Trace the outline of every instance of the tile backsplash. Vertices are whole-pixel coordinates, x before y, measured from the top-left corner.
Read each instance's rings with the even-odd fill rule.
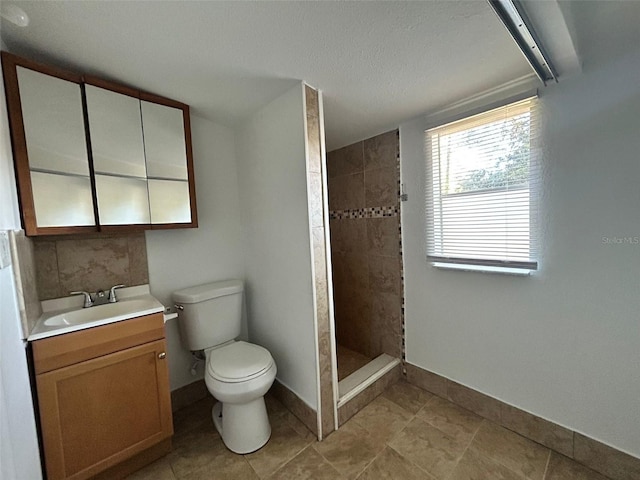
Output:
[[[34,237],[34,251],[36,267],[36,282],[40,300],[44,300],[68,296],[70,291],[79,290],[94,292],[98,290],[105,290],[116,284],[131,286],[148,284],[148,270],[145,235],[141,232],[130,234],[100,234],[78,237],[57,236],[53,237]]]

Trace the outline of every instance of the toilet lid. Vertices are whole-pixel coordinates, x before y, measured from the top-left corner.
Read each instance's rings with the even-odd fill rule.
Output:
[[[228,382],[240,382],[256,376],[269,368],[272,364],[273,360],[268,350],[257,345],[248,343],[242,341],[238,341],[223,347],[212,350],[209,354],[207,365],[207,373],[211,376],[221,381]]]

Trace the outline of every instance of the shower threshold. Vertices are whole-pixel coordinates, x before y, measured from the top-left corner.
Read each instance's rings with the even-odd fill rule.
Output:
[[[399,359],[386,354],[382,354],[377,357],[342,380],[338,382],[338,407],[342,406],[360,393],[388,372],[401,363]]]

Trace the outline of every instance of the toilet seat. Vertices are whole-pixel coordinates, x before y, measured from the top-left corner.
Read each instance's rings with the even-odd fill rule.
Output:
[[[214,349],[208,352],[207,364],[206,368],[208,376],[221,382],[230,383],[238,383],[247,381],[258,377],[266,372],[272,366],[274,362],[272,357],[268,350],[257,345],[241,341],[237,341],[219,348]]]

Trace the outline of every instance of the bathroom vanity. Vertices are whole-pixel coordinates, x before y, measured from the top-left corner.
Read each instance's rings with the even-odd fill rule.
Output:
[[[122,299],[119,303],[82,309],[68,309],[58,312],[45,312],[30,338],[40,417],[40,427],[48,479],[121,478],[170,451],[173,429],[162,305],[149,295]]]

